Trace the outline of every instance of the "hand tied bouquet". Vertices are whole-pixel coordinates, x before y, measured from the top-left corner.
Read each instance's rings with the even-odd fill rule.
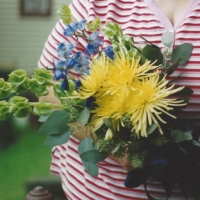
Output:
[[[43,123],[40,128],[39,133],[47,136],[46,145],[53,146],[66,143],[71,135],[76,131],[82,132],[86,130],[87,136],[80,143],[78,150],[85,169],[93,176],[98,176],[98,167],[97,163],[103,160],[112,153],[117,157],[127,155],[134,169],[128,173],[125,183],[125,187],[137,187],[141,184],[144,184],[148,199],[155,199],[148,194],[146,182],[150,176],[160,181],[163,185],[169,198],[171,191],[171,187],[174,183],[178,183],[182,192],[186,199],[190,193],[198,197],[200,189],[200,165],[199,149],[200,145],[197,140],[198,134],[188,121],[184,121],[178,117],[186,106],[192,93],[191,89],[187,87],[178,87],[174,84],[174,80],[170,81],[166,78],[180,65],[186,63],[192,51],[192,45],[188,43],[182,44],[171,50],[171,44],[173,40],[173,33],[164,33],[161,39],[165,46],[164,50],[141,37],[146,44],[142,47],[135,45],[134,38],[124,34],[119,24],[107,22],[104,26],[98,18],[88,23],[84,18],[81,22],[72,21],[70,10],[66,5],[60,9],[60,16],[66,26],[63,34],[67,37],[75,37],[78,41],[80,37],[86,42],[85,51],[74,53],[74,44],[59,43],[57,49],[59,60],[54,63],[54,67],[45,69],[36,68],[31,78],[28,77],[25,71],[20,69],[12,72],[7,82],[0,78],[0,98],[5,100],[0,101],[0,120],[5,120],[11,115],[18,117],[25,117],[31,112],[36,115],[40,116],[39,121]],[[48,102],[30,102],[24,97],[20,95],[29,90],[39,97],[48,94],[50,85],[54,90],[54,95],[60,100],[60,104],[55,104]],[[102,45],[103,37],[107,38],[111,43],[106,47]]]

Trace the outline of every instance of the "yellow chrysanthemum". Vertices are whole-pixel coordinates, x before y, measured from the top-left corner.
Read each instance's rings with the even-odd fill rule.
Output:
[[[161,113],[164,113],[172,117],[175,117],[167,111],[173,110],[173,106],[181,106],[186,105],[182,101],[178,101],[175,99],[169,98],[169,96],[183,89],[183,87],[178,87],[180,88],[173,89],[174,85],[167,87],[168,81],[164,78],[159,82],[159,76],[155,76],[147,78],[142,81],[137,83],[137,91],[132,92],[129,97],[130,98],[126,100],[125,104],[127,107],[127,113],[130,117],[133,125],[133,130],[139,135],[143,136],[147,136],[147,126],[153,124],[153,123],[157,124],[160,132],[163,133],[159,125],[160,122],[167,123],[160,117]]]
[[[131,84],[136,80],[142,79],[142,78],[150,76],[152,73],[146,73],[152,71],[157,67],[153,65],[148,61],[142,65],[139,64],[139,59],[131,58],[125,54],[122,48],[116,56],[114,60],[109,59],[103,54],[98,58],[94,58],[90,66],[90,74],[81,79],[82,85],[79,90],[80,96],[85,99],[93,95],[98,96],[102,96],[106,94],[110,95],[116,92],[122,88],[128,92],[129,88],[134,89]],[[154,72],[155,74],[159,72]]]
[[[79,90],[79,93],[82,98],[86,99],[98,92],[100,88],[101,88],[106,76],[109,59],[102,54],[99,58],[94,58],[91,63],[90,68],[90,74],[81,79],[82,85]]]
[[[114,60],[109,63],[107,74],[106,78],[103,84],[103,88],[101,90],[103,91],[107,94],[112,94],[120,90],[120,93],[125,91],[126,89],[126,94],[127,96],[130,89],[134,89],[133,84],[136,81],[141,80],[146,77],[150,76],[154,73],[159,73],[157,72],[149,73],[150,71],[154,71],[154,69],[158,67],[151,64],[150,65],[150,61],[146,61],[145,64],[141,65],[139,63],[140,59],[132,58],[125,54],[125,53],[122,48],[119,53],[119,54],[116,55]]]

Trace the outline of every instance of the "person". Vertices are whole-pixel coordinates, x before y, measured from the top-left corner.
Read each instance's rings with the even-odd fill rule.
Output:
[[[160,0],[73,0],[70,6],[74,19],[78,21],[86,18],[88,22],[99,16],[104,25],[107,21],[116,22],[122,27],[124,33],[133,37],[136,44],[143,43],[141,36],[162,48],[161,37],[164,32],[168,31],[172,31],[174,35],[173,47],[186,42],[193,44],[194,48],[189,60],[185,65],[181,65],[170,78],[172,79],[178,75],[182,74],[176,84],[189,86],[194,92],[191,97],[189,104],[183,116],[188,117],[197,121],[200,119],[200,88],[199,84],[200,78],[200,6],[200,0],[170,0],[166,1]],[[147,197],[143,185],[136,188],[127,188],[123,185],[130,167],[129,163],[126,158],[117,159],[109,156],[105,161],[98,163],[99,169],[99,177],[93,177],[87,173],[82,164],[77,149],[79,143],[82,138],[78,133],[75,137],[71,137],[67,144],[54,147],[52,151],[52,157],[51,172],[60,176],[62,180],[63,189],[66,195],[69,200],[129,200],[145,200]],[[51,67],[54,61],[58,59],[56,49],[57,44],[64,41],[75,44],[75,51],[79,51],[83,50],[86,43],[82,40],[77,41],[74,37],[64,37],[63,34],[65,27],[61,20],[59,20],[46,41],[43,52],[38,63],[40,67]],[[155,181],[148,181],[148,191],[155,199],[166,199],[166,193],[161,184]],[[171,200],[180,200],[184,198],[176,185],[170,197]],[[105,38],[103,44],[107,46],[108,42]]]

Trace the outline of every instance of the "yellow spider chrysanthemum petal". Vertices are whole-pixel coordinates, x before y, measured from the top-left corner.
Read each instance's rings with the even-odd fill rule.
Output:
[[[100,88],[101,88],[106,76],[109,59],[103,54],[98,58],[94,58],[90,66],[90,74],[81,79],[82,87],[80,87],[79,92],[81,97],[85,99],[91,97],[89,96],[93,96],[96,92],[98,92]]]
[[[147,127],[153,123],[157,124],[159,128],[159,130],[162,134],[162,131],[159,125],[160,122],[165,124],[165,121],[160,117],[161,113],[164,113],[172,117],[175,117],[168,112],[174,108],[171,106],[180,106],[185,105],[182,101],[178,101],[175,99],[169,98],[169,96],[183,89],[183,87],[180,87],[176,89],[172,89],[173,85],[172,87],[168,87],[166,86],[168,82],[164,77],[160,82],[159,80],[159,76],[155,75],[154,76],[146,78],[146,79],[138,83],[137,87],[138,89],[139,90],[132,93],[132,98],[130,95],[129,101],[127,98],[126,105],[128,110],[127,114],[130,116],[133,126],[133,130],[135,130],[136,134],[139,134],[143,136],[147,136]]]

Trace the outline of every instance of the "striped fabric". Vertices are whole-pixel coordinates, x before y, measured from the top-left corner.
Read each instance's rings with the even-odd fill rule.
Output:
[[[96,16],[100,17],[103,23],[110,21],[120,24],[124,32],[134,37],[135,42],[139,45],[144,45],[144,41],[139,37],[142,36],[161,48],[163,47],[160,40],[162,33],[169,31],[173,31],[175,36],[173,46],[186,42],[192,43],[194,47],[192,55],[187,64],[179,67],[171,77],[171,79],[181,74],[181,78],[177,82],[178,85],[185,85],[189,86],[193,89],[194,93],[191,98],[190,103],[185,112],[185,116],[192,118],[200,119],[200,0],[191,0],[190,4],[178,22],[173,26],[163,13],[156,6],[153,0],[74,0],[70,6],[75,19],[79,20],[82,19],[93,20]],[[109,158],[99,164],[99,169],[100,175],[96,178],[92,177],[84,170],[77,152],[78,140],[71,138],[67,144],[53,148],[53,158],[51,168],[52,172],[61,176],[64,190],[68,198],[74,200],[88,200],[92,199],[97,200],[106,200],[110,199],[115,200],[128,200],[126,199],[138,200],[147,199],[143,186],[133,189],[124,188],[124,181],[126,177],[126,173],[116,162]],[[44,67],[51,67],[53,62],[58,59],[56,49],[57,44],[64,41],[72,43],[76,46],[75,51],[79,51],[84,49],[85,43],[81,38],[78,43],[75,38],[65,38],[63,35],[64,26],[61,21],[58,21],[51,33],[45,45],[43,52],[39,61],[39,66]],[[165,193],[161,186],[155,182],[149,182],[148,187],[150,194],[159,199],[165,199]],[[176,200],[183,199],[175,187],[174,194],[169,200]],[[104,45],[108,45],[108,41],[104,37]]]

